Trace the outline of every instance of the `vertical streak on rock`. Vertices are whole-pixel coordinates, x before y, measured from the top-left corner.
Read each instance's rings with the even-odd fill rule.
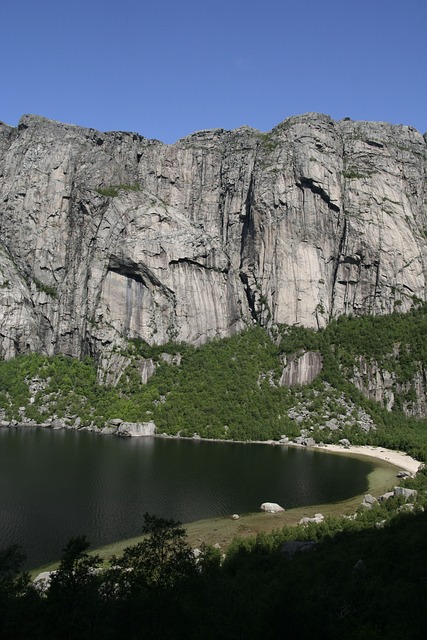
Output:
[[[340,236],[337,255],[334,261],[332,284],[331,307],[329,320],[332,320],[335,316],[335,302],[337,282],[337,276],[341,258],[344,254],[345,244],[346,246],[347,230],[347,221],[345,213],[340,216],[343,224],[342,232]],[[339,221],[338,226],[339,228]]]
[[[255,248],[254,244],[255,240],[255,229],[253,213],[255,182],[254,174],[252,173],[248,190],[245,202],[245,213],[241,236],[241,259],[240,268],[244,270],[245,259],[248,267],[253,265],[255,258]]]
[[[126,280],[126,305],[124,323],[124,336],[128,337],[132,319],[133,303],[133,284],[134,282],[129,276]]]

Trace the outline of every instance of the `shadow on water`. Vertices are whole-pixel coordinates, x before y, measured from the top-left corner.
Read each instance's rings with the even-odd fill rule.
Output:
[[[287,508],[342,501],[368,490],[370,474],[375,473],[376,464],[372,461],[302,449],[252,444],[210,442],[161,438],[124,439],[70,431],[27,429],[0,429],[0,548],[16,542],[23,546],[28,556],[28,566],[39,566],[57,558],[68,539],[73,535],[86,534],[94,547],[139,535],[145,511],[187,523],[233,513],[247,513],[258,511],[260,504],[266,501],[277,502]]]

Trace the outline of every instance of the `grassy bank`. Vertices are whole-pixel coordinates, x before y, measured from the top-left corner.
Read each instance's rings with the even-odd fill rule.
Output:
[[[198,548],[204,544],[208,546],[218,544],[224,553],[235,538],[244,538],[253,537],[261,533],[267,533],[286,526],[296,526],[302,517],[312,517],[316,513],[321,513],[326,517],[333,517],[353,514],[360,505],[365,494],[360,494],[347,500],[335,503],[311,505],[289,509],[277,514],[260,513],[239,514],[239,520],[234,520],[229,517],[212,518],[184,524],[189,544],[193,548]],[[398,483],[396,476],[397,467],[382,461],[375,461],[375,467],[368,477],[368,488],[366,492],[378,497]],[[90,551],[94,554],[99,554],[106,561],[113,555],[120,556],[125,548],[137,544],[142,540],[144,536],[138,536],[118,541]],[[51,571],[58,567],[58,561],[45,566],[34,569],[30,572],[33,577],[43,571]],[[324,455],[348,455],[366,461],[366,457],[359,455],[328,453]]]

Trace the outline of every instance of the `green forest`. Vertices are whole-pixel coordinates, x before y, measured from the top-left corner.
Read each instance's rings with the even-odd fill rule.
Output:
[[[262,440],[298,437],[303,426],[317,442],[336,442],[345,436],[354,444],[374,444],[404,450],[423,461],[427,455],[425,400],[427,361],[427,308],[423,306],[407,314],[395,313],[389,316],[341,317],[321,332],[294,326],[276,326],[267,331],[256,325],[230,338],[212,341],[198,348],[183,344],[151,346],[139,339],[129,340],[127,348],[120,353],[128,363],[115,387],[97,383],[97,362],[90,358],[81,361],[60,355],[50,357],[38,354],[23,355],[0,364],[0,406],[5,420],[23,421],[22,417],[40,424],[52,416],[65,419],[71,426],[78,417],[80,427],[102,428],[113,418],[134,422],[154,421],[158,433],[230,440]],[[291,388],[279,385],[285,356],[313,351],[321,354],[323,365],[320,375],[309,385]],[[392,409],[369,398],[353,384],[354,371],[360,369],[359,380],[367,389],[372,368],[391,377],[390,388],[394,399]],[[145,385],[141,381],[141,362],[148,359],[154,361],[155,373]],[[371,419],[377,429],[363,430],[358,426],[361,411]],[[327,428],[331,418],[339,421],[339,429]],[[304,417],[302,423],[291,416],[296,411]],[[31,385],[35,380],[36,390],[31,395]]]

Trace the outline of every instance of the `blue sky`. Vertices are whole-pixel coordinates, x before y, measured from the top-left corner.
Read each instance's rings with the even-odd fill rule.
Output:
[[[427,0],[161,0],[149,2],[145,0],[10,0],[2,4],[0,49],[2,94],[0,120],[15,126],[23,113],[34,113],[65,122],[105,130],[127,130],[170,143],[197,130],[217,127],[231,129],[246,124],[266,132],[288,116],[313,111],[327,113],[336,119],[375,120],[412,125],[423,133],[427,130]]]

